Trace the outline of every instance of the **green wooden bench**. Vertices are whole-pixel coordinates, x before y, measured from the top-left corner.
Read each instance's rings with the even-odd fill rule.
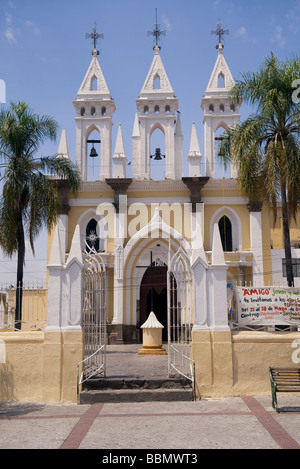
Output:
[[[271,384],[272,400],[272,405],[276,410],[276,412],[280,412],[277,401],[277,392],[300,392],[300,368],[275,368],[269,367],[269,371]]]

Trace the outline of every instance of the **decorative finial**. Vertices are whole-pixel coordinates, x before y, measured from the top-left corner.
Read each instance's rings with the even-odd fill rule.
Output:
[[[221,42],[222,40],[224,35],[227,34],[228,36],[229,32],[229,29],[223,29],[222,24],[220,21],[217,23],[217,27],[215,30],[211,30],[211,34],[214,34],[218,36],[219,38],[219,44],[215,47],[218,49],[225,47],[221,44]]]
[[[99,52],[96,47],[97,43],[97,41],[100,37],[102,39],[104,38],[104,34],[102,33],[97,33],[97,31],[96,22],[94,26],[92,29],[92,33],[86,33],[85,36],[86,39],[91,38],[94,46],[94,48],[92,52],[93,55],[99,55]]]
[[[150,29],[147,33],[147,36],[153,36],[155,39],[155,45],[154,49],[156,48],[160,49],[160,46],[158,45],[159,39],[160,41],[160,36],[164,36],[166,35],[166,31],[160,29],[160,24],[158,24],[157,19],[157,7],[156,10],[156,21],[154,25],[154,28],[151,32]]]

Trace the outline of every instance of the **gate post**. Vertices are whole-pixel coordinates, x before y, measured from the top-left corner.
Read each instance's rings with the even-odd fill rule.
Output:
[[[62,216],[58,217],[58,218],[56,227],[54,233],[50,255],[49,262],[47,266],[49,275],[48,284],[48,294],[47,317],[46,331],[60,331],[61,324],[62,296],[62,291],[63,287],[65,260],[64,262],[65,250],[65,240],[63,239],[64,227],[62,223]]]
[[[214,227],[212,259],[211,265],[208,265],[206,273],[202,272],[203,283],[201,285],[200,278],[201,270],[199,261],[193,265],[194,279],[193,277],[194,312],[194,318],[198,319],[194,326],[192,334],[192,356],[195,361],[195,368],[196,372],[195,381],[196,395],[203,396],[225,395],[232,386],[233,382],[233,370],[232,349],[231,332],[228,324],[227,307],[227,288],[226,273],[227,269],[218,226],[217,223]],[[203,308],[201,317],[198,310]],[[205,309],[207,313],[206,319],[204,316]],[[207,296],[205,296],[205,288],[207,292]]]
[[[229,331],[227,308],[227,287],[226,274],[227,268],[220,236],[219,228],[216,223],[214,226],[212,253],[212,261],[210,269],[210,298],[211,302],[209,326],[213,330],[224,330]]]
[[[65,297],[66,297],[66,304],[64,308],[65,314],[62,319],[62,327],[68,330],[77,330],[81,331],[82,300],[82,280],[83,258],[80,235],[80,228],[78,224],[75,229],[69,256],[66,267],[66,280],[67,289]]]

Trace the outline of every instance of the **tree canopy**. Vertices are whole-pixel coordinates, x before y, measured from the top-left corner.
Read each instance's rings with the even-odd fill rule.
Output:
[[[223,134],[218,154],[226,164],[231,160],[237,168],[239,185],[243,194],[248,197],[250,202],[258,201],[270,203],[273,207],[274,223],[276,222],[278,203],[282,208],[283,225],[288,284],[292,286],[293,280],[289,231],[289,220],[297,213],[300,190],[300,110],[295,87],[299,83],[300,73],[300,58],[295,56],[280,63],[272,53],[265,60],[258,72],[242,74],[242,79],[235,84],[231,91],[232,102],[239,102],[243,101],[256,107],[256,112],[249,116],[245,121],[230,128]]]
[[[76,194],[80,185],[80,175],[75,166],[70,160],[61,155],[42,157],[37,156],[38,148],[48,139],[55,141],[59,126],[54,119],[46,115],[40,116],[32,112],[28,105],[23,102],[11,102],[9,107],[0,111],[0,133],[1,181],[3,185],[2,195],[0,199],[0,243],[5,253],[9,256],[18,253],[17,278],[17,286],[22,288],[23,276],[23,267],[25,259],[25,238],[29,239],[31,247],[34,253],[34,242],[41,230],[45,226],[50,230],[55,223],[59,212],[59,195],[57,180],[63,180],[69,190]],[[16,310],[20,314],[20,303],[17,299]]]

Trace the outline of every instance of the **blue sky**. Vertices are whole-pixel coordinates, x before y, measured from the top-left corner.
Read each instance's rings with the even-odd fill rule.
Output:
[[[57,120],[61,128],[66,130],[71,160],[75,161],[75,111],[72,103],[91,60],[92,41],[85,39],[85,33],[90,32],[95,22],[99,33],[104,33],[104,39],[97,42],[100,52],[99,61],[108,86],[117,108],[114,114],[113,150],[119,121],[121,122],[126,155],[131,160],[131,138],[137,99],[153,58],[153,39],[147,36],[147,31],[152,29],[155,21],[155,7],[158,11],[158,21],[166,32],[166,36],[162,38],[161,56],[170,81],[179,101],[184,137],[184,163],[188,154],[192,122],[195,121],[200,146],[203,154],[203,132],[201,102],[217,56],[216,48],[217,38],[209,33],[220,20],[231,33],[224,38],[224,55],[234,78],[239,79],[242,72],[257,70],[264,59],[272,50],[280,61],[293,54],[299,54],[300,36],[300,0],[288,0],[284,2],[276,0],[217,0],[213,1],[193,0],[70,0],[52,0],[47,2],[39,0],[0,0],[0,78],[6,83],[6,101],[26,101],[37,114],[49,114]],[[26,279],[37,280],[41,277],[40,271],[45,269],[46,250],[43,237],[38,241],[35,261],[27,250]],[[0,281],[14,275],[15,261],[1,257],[0,258]],[[44,145],[41,149],[41,155],[56,154],[58,143]],[[250,109],[241,107],[241,119],[245,118]]]

